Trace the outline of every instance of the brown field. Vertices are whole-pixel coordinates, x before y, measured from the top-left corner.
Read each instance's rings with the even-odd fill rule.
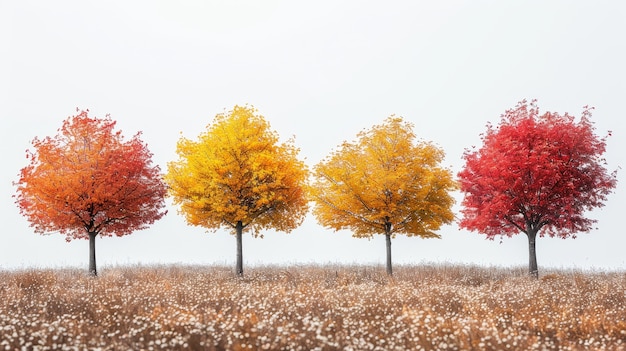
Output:
[[[626,350],[626,272],[547,271],[537,282],[527,277],[524,269],[485,268],[469,266],[435,266],[397,267],[393,279],[386,277],[383,267],[341,266],[305,266],[249,268],[244,279],[235,278],[231,268],[174,266],[105,268],[99,278],[91,278],[79,270],[52,270],[0,271],[0,350],[362,350]]]

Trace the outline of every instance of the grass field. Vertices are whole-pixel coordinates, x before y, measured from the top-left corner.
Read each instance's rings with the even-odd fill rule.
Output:
[[[345,266],[305,266],[248,268],[245,278],[236,278],[231,268],[171,266],[105,268],[99,277],[93,279],[81,270],[42,270],[0,271],[0,350],[339,350],[626,350],[626,272],[589,272],[559,271],[545,272],[538,281],[528,278],[524,269],[483,268],[470,266],[436,266],[396,267],[393,278],[387,278],[383,267]]]

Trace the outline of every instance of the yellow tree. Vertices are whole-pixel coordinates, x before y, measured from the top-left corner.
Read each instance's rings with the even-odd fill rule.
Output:
[[[391,251],[391,239],[397,234],[427,238],[440,238],[436,232],[442,224],[452,223],[454,216],[450,208],[455,203],[449,192],[457,188],[451,172],[439,166],[445,153],[439,148],[428,142],[415,143],[416,138],[411,124],[391,115],[382,125],[375,125],[371,130],[360,132],[357,141],[352,143],[345,142],[314,168],[314,181],[311,188],[312,198],[315,204],[313,212],[319,223],[334,230],[351,229],[355,237],[370,238],[375,234],[382,234],[386,236],[387,273],[392,276]]]
[[[305,164],[296,157],[299,151],[294,145],[293,139],[280,144],[278,134],[270,129],[269,123],[251,106],[235,106],[231,112],[219,114],[195,142],[182,137],[177,144],[178,160],[169,163],[165,178],[170,194],[189,224],[213,230],[223,227],[231,228],[236,236],[237,248],[236,273],[243,276],[242,234],[244,229],[249,229],[254,237],[259,237],[262,229],[272,228],[279,231],[289,232],[301,224],[308,210],[308,205],[305,193],[308,170]]]

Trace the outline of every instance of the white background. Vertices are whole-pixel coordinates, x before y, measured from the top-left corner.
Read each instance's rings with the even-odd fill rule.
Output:
[[[599,136],[611,131],[607,155],[610,171],[624,164],[626,75],[626,7],[620,1],[309,1],[0,1],[0,144],[2,159],[0,191],[0,269],[87,266],[88,241],[67,242],[56,232],[45,237],[34,233],[13,202],[18,171],[27,164],[24,152],[33,138],[55,135],[63,120],[79,109],[90,109],[92,117],[109,113],[127,138],[140,131],[162,170],[175,158],[175,144],[181,135],[194,139],[216,115],[238,104],[252,103],[284,139],[294,136],[310,168],[344,140],[353,140],[357,133],[395,114],[413,123],[418,137],[437,143],[447,154],[444,166],[460,172],[464,149],[478,144],[487,122],[497,123],[501,114],[522,99],[537,99],[541,110],[579,115],[584,105],[596,106],[593,117]],[[167,216],[148,229],[125,237],[97,240],[98,266],[144,264],[235,264],[235,239],[225,229],[214,233],[188,225],[171,205]],[[263,240],[244,235],[244,265],[329,263],[384,264],[384,238],[356,239],[348,231],[334,232],[323,229],[311,216],[291,234],[267,232]],[[538,239],[538,259],[540,267],[625,270],[623,213],[626,203],[622,170],[618,187],[604,207],[589,214],[598,220],[598,229],[568,240],[544,238]],[[398,237],[392,242],[394,264],[419,264],[436,262],[506,266],[526,266],[528,253],[524,234],[489,242],[480,234],[459,230],[456,224],[441,229],[442,240]]]

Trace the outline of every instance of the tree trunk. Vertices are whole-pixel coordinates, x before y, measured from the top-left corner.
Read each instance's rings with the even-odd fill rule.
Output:
[[[387,274],[391,277],[393,273],[392,269],[391,248],[391,236],[388,232],[386,235],[385,233],[386,239],[386,266]]]
[[[94,277],[97,276],[96,262],[95,241],[98,233],[94,233],[90,232],[89,234],[88,232],[89,240],[89,274]]]
[[[236,268],[236,272],[237,276],[242,277],[243,277],[243,264],[242,243],[242,239],[243,225],[241,221],[238,221],[235,228],[236,230],[237,251]]]
[[[388,276],[392,276],[393,272],[392,269],[391,248],[391,237],[392,223],[387,221],[386,221],[384,225],[385,225],[386,247],[386,268]]]
[[[529,229],[526,234],[527,234],[529,245],[529,275],[534,278],[538,280],[538,269],[536,253],[536,238],[537,232],[531,229]]]

